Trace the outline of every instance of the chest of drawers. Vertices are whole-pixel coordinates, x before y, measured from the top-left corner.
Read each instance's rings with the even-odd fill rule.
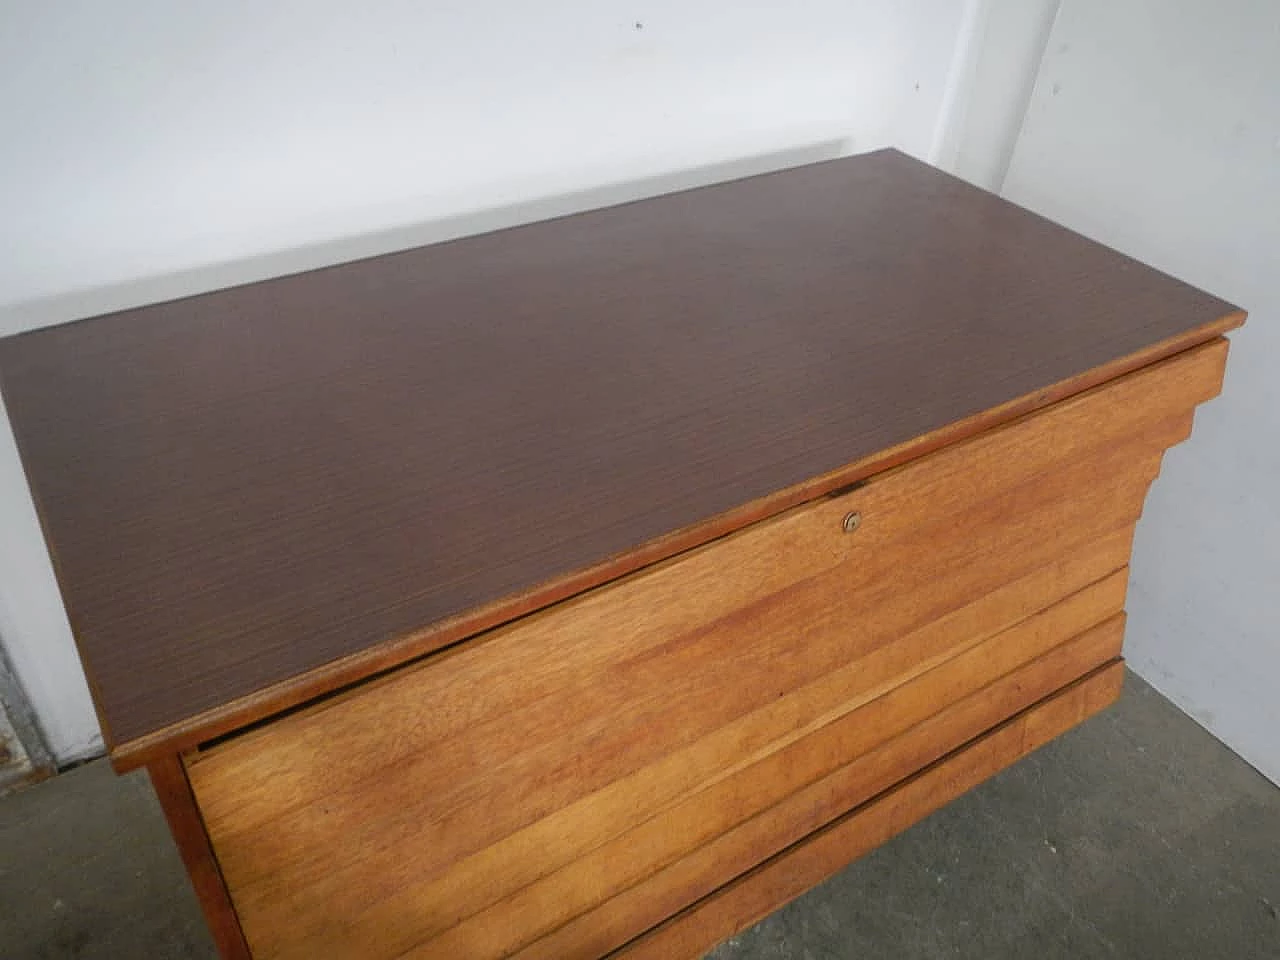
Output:
[[[1195,407],[1218,393],[1237,309],[889,150],[668,196],[38,331],[0,342],[0,380],[115,765],[148,766],[220,948],[226,957],[694,957],[1113,700],[1120,688],[1125,587],[1133,528],[1166,449],[1189,435]]]

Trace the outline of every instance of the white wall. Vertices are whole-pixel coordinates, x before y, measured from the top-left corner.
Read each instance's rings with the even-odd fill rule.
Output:
[[[968,48],[965,96],[958,103],[957,110],[962,112],[951,125],[950,151],[939,155],[943,167],[984,189],[999,192],[1004,182],[1034,87],[1060,0],[988,0],[976,9],[973,25],[974,39]]]
[[[954,144],[984,2],[950,0],[795,0],[791,3],[564,0],[553,4],[336,2],[176,4],[143,0],[32,2],[0,6],[0,334],[753,170],[891,144],[927,158]],[[60,761],[96,750],[97,728],[6,422],[0,425],[0,634]]]
[[[1138,531],[1133,562],[1127,654],[1143,676],[1276,782],[1280,783],[1280,378],[1276,373],[1280,347],[1280,5],[1271,0],[1063,0],[1004,190],[1010,198],[1248,308],[1252,317],[1233,340],[1224,395],[1199,411],[1192,440],[1168,453]]]

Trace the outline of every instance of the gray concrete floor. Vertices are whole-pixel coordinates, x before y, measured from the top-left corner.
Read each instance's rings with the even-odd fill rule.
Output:
[[[906,960],[910,958],[1073,958],[1202,959],[1280,958],[1280,791],[1132,675],[1121,703],[959,800],[712,953],[713,960]],[[119,778],[100,761],[0,800],[0,959],[213,958],[213,948],[146,778],[136,775]]]

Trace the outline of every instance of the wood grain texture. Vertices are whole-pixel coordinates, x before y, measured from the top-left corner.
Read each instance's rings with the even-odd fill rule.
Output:
[[[729,883],[721,889],[608,956],[622,960],[696,960],[722,940],[747,927],[994,774],[1112,703],[1119,695],[1123,681],[1123,665],[1116,661],[1003,723],[999,727],[935,763]],[[582,960],[564,954],[560,960]]]
[[[954,529],[963,510],[1036,479],[1053,469],[1132,437],[1150,456],[1185,435],[1185,422],[1162,430],[1163,422],[1190,419],[1191,405],[1215,389],[1225,346],[1219,341],[1028,418],[878,478],[854,493],[818,502],[480,638],[459,648],[197,755],[192,772],[197,781],[237,783],[224,800],[209,789],[201,799],[207,815],[218,826],[227,815],[248,826],[275,815],[254,813],[260,803],[278,812],[281,796],[339,790],[420,751],[427,741],[447,739],[495,717],[509,717],[535,701],[562,690],[562,683],[610,661],[679,635],[700,630],[752,600],[760,600],[851,559],[858,567],[837,582],[846,594],[896,565],[885,548],[911,549],[901,538],[915,533],[923,515]],[[854,506],[870,518],[854,537],[838,534],[841,517]],[[1048,530],[1055,543],[1030,558],[1056,559],[1051,547],[1069,545],[1075,528],[1061,524]],[[1120,507],[1115,496],[1102,499],[1123,520],[1137,516],[1137,500]],[[978,535],[990,535],[991,521],[980,515],[971,526]],[[1117,475],[1130,475],[1139,465],[1122,461]],[[334,750],[345,758],[340,765],[325,759]],[[973,539],[962,530],[956,540]]]
[[[194,888],[216,946],[223,960],[250,960],[250,953],[210,844],[202,818],[193,796],[182,760],[176,755],[151,762],[147,768],[158,799]]]
[[[268,868],[279,871],[257,887],[238,891],[257,944],[264,956],[304,956],[320,942],[332,956],[359,955],[362,949],[388,957],[568,865],[599,857],[601,847],[628,833],[637,820],[681,804],[700,792],[732,779],[738,771],[931,668],[1059,597],[1124,564],[1132,531],[1125,528],[1080,551],[1063,556],[1039,571],[864,656],[794,692],[763,706],[651,766],[554,812],[454,863],[446,871],[432,870],[434,827],[426,822],[419,836],[401,837],[397,847],[387,848],[363,833],[354,851],[333,834],[331,856],[345,864],[321,874],[299,874],[301,852]],[[261,834],[224,837],[224,849],[240,873],[267,829]],[[338,797],[316,801],[334,812],[347,801]],[[319,908],[329,898],[344,905],[337,913]],[[1115,593],[1102,599],[1119,607]],[[284,829],[297,838],[296,825]],[[620,868],[613,881],[626,875]]]
[[[559,870],[400,955],[414,959],[466,957],[477,960],[507,957],[546,932],[555,931],[531,956],[597,958],[845,811],[1121,653],[1123,572],[956,657],[772,753]],[[365,945],[347,939],[350,952],[333,955],[359,956]],[[619,921],[630,929],[624,936],[617,932]],[[1105,626],[1089,628],[1110,614]],[[1083,635],[1064,642],[1077,629]]]
[[[511,955],[522,960],[562,960],[601,957],[670,917],[775,854],[976,737],[1119,655],[1123,631],[1123,615],[1117,615],[1010,671],[974,693],[955,681],[963,675],[975,680],[972,662],[948,664],[942,683],[953,684],[953,698],[927,704],[919,701],[937,686],[925,684],[897,689],[882,702],[884,710],[924,717],[873,749],[857,752],[858,731],[840,730],[852,748],[830,771],[631,886]],[[1047,647],[1069,614],[1056,610],[1030,625]],[[506,933],[498,927],[481,927],[480,934],[492,940]],[[406,956],[431,956],[431,943]],[[996,646],[1006,658],[1013,650],[1008,644]],[[483,957],[479,951],[454,956]]]
[[[325,824],[325,835],[300,840],[296,823],[278,827],[291,841],[272,855],[259,850],[272,831],[219,838],[239,880],[249,859],[260,869],[259,881],[235,890],[254,949],[263,957],[307,957],[321,947],[332,957],[393,956],[466,921],[431,948],[444,956],[501,955],[508,945],[482,952],[479,941],[458,943],[459,937],[504,935],[517,946],[544,931],[559,911],[588,909],[582,900],[618,892],[688,848],[698,835],[716,836],[718,818],[747,815],[767,800],[762,790],[785,789],[789,778],[802,777],[805,762],[825,762],[847,749],[846,760],[910,722],[911,710],[935,711],[966,684],[988,679],[1120,610],[1124,576],[1117,573],[1054,609],[1053,614],[1024,620],[984,646],[984,637],[1058,597],[1057,588],[1122,561],[1129,531],[1058,564],[871,652],[679,750],[440,869],[437,850],[440,834],[426,804],[415,804],[409,814],[423,817],[422,830],[386,846],[372,829],[349,841],[341,818]],[[309,854],[295,844],[329,843],[317,851],[330,870],[300,871]],[[914,681],[922,692],[903,703],[897,689]],[[316,800],[334,814],[346,801],[341,796]],[[826,761],[812,756],[814,737],[827,744]],[[1060,686],[1085,670],[1060,677]],[[454,818],[450,830],[469,828]],[[836,733],[817,734],[837,722]],[[386,808],[406,802],[398,795]]]
[[[678,552],[903,458],[1216,336],[1243,321],[1233,307],[892,151],[728,183],[43,330],[0,341],[0,381],[113,756],[129,764],[267,714]]]
[[[854,645],[889,641],[916,623],[925,622],[1136,516],[1159,457],[1158,434],[1041,478],[1035,474],[992,503],[958,483],[936,493],[931,535],[922,539],[892,511],[866,510],[869,519],[854,539],[838,531],[847,502],[834,500],[710,548],[708,552],[548,612],[448,656],[211,749],[195,758],[192,772],[205,811],[216,831],[253,829],[287,810],[293,794],[310,799],[364,786],[387,767],[412,777],[404,765],[429,752],[428,774],[458,786],[445,760],[456,749],[525,752],[543,738],[590,735],[582,724],[584,711],[606,712],[616,698],[650,696],[644,680],[662,679],[669,697],[698,682],[687,674],[742,655],[789,657],[792,638],[804,629],[811,656],[840,656]],[[902,503],[911,487],[903,476],[849,495],[848,505]],[[760,670],[758,683],[780,683],[771,666],[746,659],[740,669]],[[792,586],[796,570],[813,557],[825,562]],[[714,714],[690,706],[701,722],[713,722]],[[808,669],[824,671],[832,661],[815,659]],[[405,787],[410,798],[422,792],[425,782]],[[380,777],[387,790],[398,775]]]
[[[691,852],[677,840],[715,827],[713,812],[740,809],[720,798],[704,809],[696,797],[755,783],[740,773],[951,660],[973,665],[969,682],[984,682],[1013,667],[971,647],[1125,565],[1132,528],[1165,449],[1188,434],[1194,405],[1218,390],[1226,343],[1217,341],[874,478],[858,490],[801,507],[200,753],[191,759],[190,774],[250,941],[262,957],[395,956],[416,948],[444,955],[502,956],[595,909],[612,882],[617,895]],[[1123,583],[1095,613],[1013,641],[1012,651],[1034,655],[1120,610]],[[630,834],[639,820],[678,846],[646,841],[629,861]],[[927,685],[926,703],[940,708],[960,693]],[[842,534],[839,520],[852,508],[865,517],[856,535]],[[1059,686],[1117,652],[1118,648],[1056,676]],[[686,883],[706,883],[706,861],[694,881],[661,888],[695,898]],[[877,724],[880,740],[899,732],[892,724]]]
[[[1098,386],[1131,369],[1141,369],[1148,361],[1197,350],[1198,333],[1165,341],[1116,362],[1108,364],[869,455],[833,471],[729,511],[710,520],[651,540],[634,550],[440,622],[396,640],[351,654],[299,675],[166,726],[111,750],[112,763],[121,772],[173,749],[186,750],[298,704],[355,683],[404,662],[614,580],[649,565],[656,564],[798,505],[856,485],[875,473],[888,470]],[[1208,399],[1220,392],[1223,368],[1219,368]],[[1225,362],[1227,341],[1220,339],[1208,342],[1217,346]]]

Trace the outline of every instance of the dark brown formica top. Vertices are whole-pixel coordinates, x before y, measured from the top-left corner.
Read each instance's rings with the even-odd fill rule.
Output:
[[[1102,365],[1167,342],[1171,353],[1240,323],[1236,308],[891,150],[674,194],[49,328],[0,341],[0,381],[108,741],[117,750],[291,678],[644,544],[885,448]]]

